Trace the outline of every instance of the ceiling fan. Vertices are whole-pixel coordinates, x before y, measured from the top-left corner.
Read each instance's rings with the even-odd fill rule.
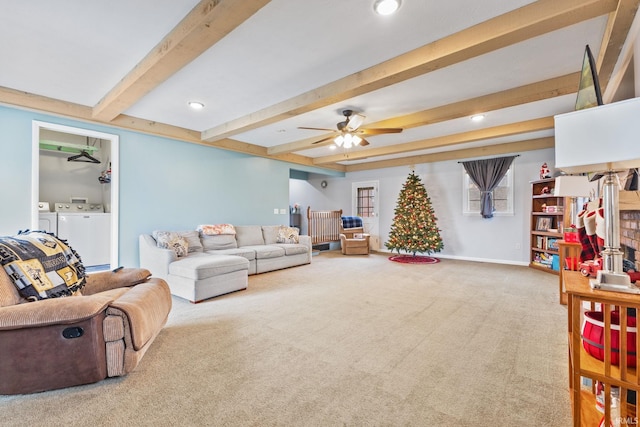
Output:
[[[318,130],[333,132],[335,134],[311,143],[316,144],[332,139],[338,147],[343,146],[347,149],[357,145],[364,146],[371,144],[362,136],[392,133],[399,133],[404,130],[401,128],[360,128],[365,119],[365,115],[358,113],[354,114],[353,110],[347,109],[341,112],[345,116],[345,120],[336,124],[337,130],[333,129],[309,127],[299,127],[299,129]]]

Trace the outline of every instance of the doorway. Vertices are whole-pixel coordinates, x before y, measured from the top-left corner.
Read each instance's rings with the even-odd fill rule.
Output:
[[[364,232],[370,234],[370,249],[376,251],[380,249],[379,216],[378,190],[379,186],[379,181],[368,181],[364,182],[356,182],[352,184],[352,213],[362,218],[363,222]]]
[[[97,209],[84,217],[96,222],[108,246],[108,252],[103,255],[94,255],[95,245],[87,245],[84,251],[76,247],[72,241],[68,243],[81,254],[85,251],[89,262],[94,256],[101,261],[91,263],[101,265],[96,269],[87,271],[97,271],[101,269],[112,269],[118,266],[119,211],[118,207],[119,181],[119,139],[117,135],[79,128],[38,121],[32,121],[32,205],[31,228],[35,230],[42,229],[43,213],[47,211],[54,216],[61,202],[67,202],[70,206],[82,204],[84,209]],[[48,181],[42,190],[46,191],[48,206],[42,204],[43,198],[41,192],[41,175],[51,176],[51,164],[58,165],[61,173],[54,173],[58,189],[54,191]],[[68,220],[67,229],[77,221],[67,208],[66,214]],[[92,221],[86,234],[90,236],[98,232]],[[75,166],[73,174],[65,175],[64,169],[68,166]],[[84,188],[78,186],[78,181],[88,181]],[[73,157],[77,157],[78,153],[85,158],[75,159],[81,163],[75,163]],[[60,188],[69,187],[66,192]],[[91,187],[90,201],[88,194]],[[70,194],[75,191],[81,194]],[[58,224],[62,210],[58,216]],[[79,227],[87,228],[84,224]]]

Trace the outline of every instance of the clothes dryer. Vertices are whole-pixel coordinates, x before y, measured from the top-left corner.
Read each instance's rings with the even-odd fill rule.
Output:
[[[58,202],[54,205],[58,215],[58,235],[61,239],[65,239],[68,243],[79,255],[85,267],[109,266],[110,262],[111,244],[111,213],[104,213],[103,205],[99,204]]]

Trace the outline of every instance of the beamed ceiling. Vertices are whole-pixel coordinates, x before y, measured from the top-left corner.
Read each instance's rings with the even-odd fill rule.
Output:
[[[640,0],[450,0],[446,1],[404,0],[395,16],[379,16],[373,12],[373,0],[206,0],[114,0],[101,2],[80,0],[0,2],[0,35],[3,41],[0,80],[0,103],[167,137],[198,144],[342,172],[511,153],[554,147],[553,115],[574,110],[584,47],[589,45],[594,54],[606,103],[620,96],[633,97],[633,91],[624,93],[631,61],[628,39],[637,39],[635,17]],[[366,136],[370,146],[331,150],[332,142],[327,131],[302,129],[298,127],[335,128],[346,108],[366,116],[362,128],[401,127],[401,133]],[[190,100],[204,103],[206,107],[198,112],[187,107]],[[484,122],[471,122],[470,115],[485,113]]]

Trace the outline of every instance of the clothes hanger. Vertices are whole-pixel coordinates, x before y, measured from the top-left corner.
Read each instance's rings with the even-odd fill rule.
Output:
[[[90,163],[97,163],[97,164],[101,163],[100,160],[99,160],[92,156],[86,151],[82,150],[79,154],[71,156],[67,158],[67,161],[83,162]]]

